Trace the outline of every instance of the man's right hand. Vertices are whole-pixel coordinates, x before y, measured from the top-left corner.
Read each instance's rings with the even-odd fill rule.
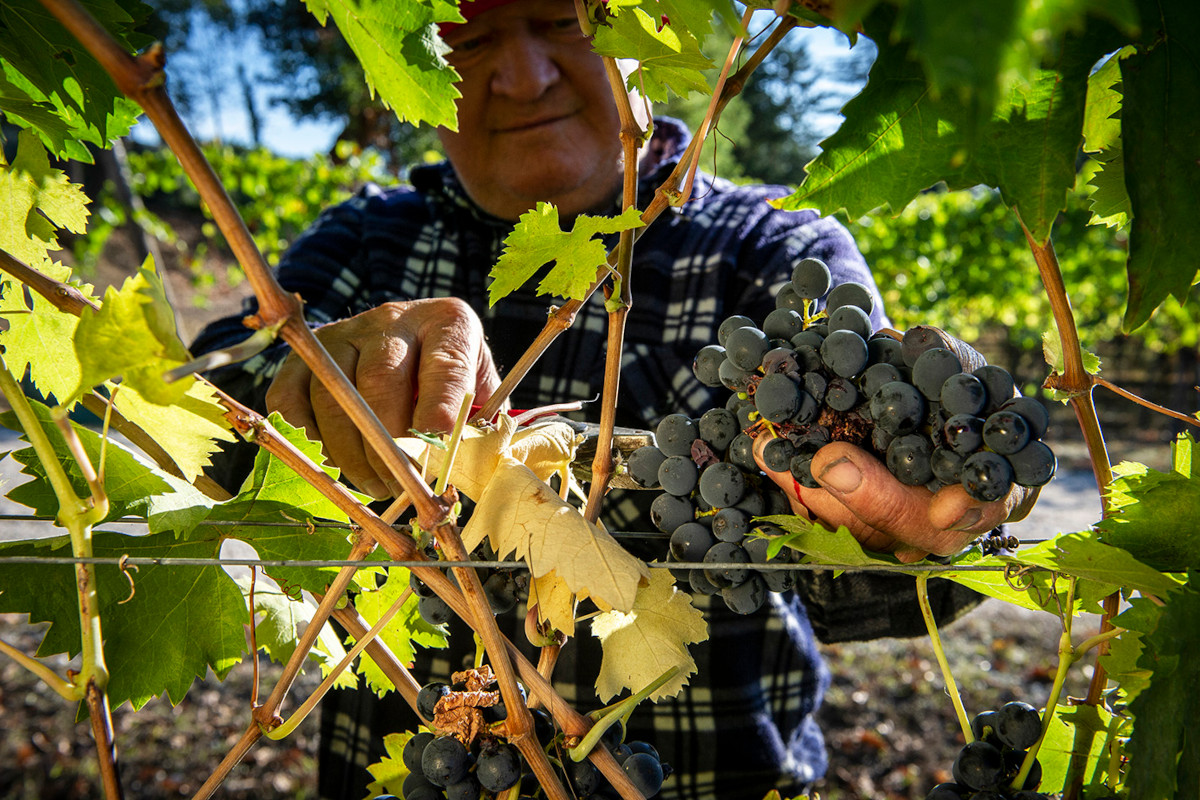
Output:
[[[392,302],[316,330],[316,335],[393,437],[405,436],[409,430],[442,431],[451,429],[465,394],[474,391],[477,403],[485,403],[500,383],[478,316],[467,304],[453,297],[402,302]],[[361,435],[330,393],[315,378],[303,361],[292,353],[281,367],[266,394],[267,409],[278,412],[292,425],[306,428],[309,437],[322,440],[325,454],[351,484],[377,499],[396,495],[400,489],[381,460],[364,442]]]

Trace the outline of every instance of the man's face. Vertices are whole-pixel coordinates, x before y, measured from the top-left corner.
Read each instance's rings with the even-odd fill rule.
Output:
[[[448,58],[462,76],[458,106],[459,132],[440,129],[439,136],[450,160],[471,198],[492,215],[513,220],[542,200],[556,203],[564,217],[594,210],[613,199],[620,187],[621,151],[618,135],[620,124],[601,58],[591,51],[590,41],[580,32],[572,0],[520,0],[481,13],[466,24],[451,29],[443,35],[453,51]]]

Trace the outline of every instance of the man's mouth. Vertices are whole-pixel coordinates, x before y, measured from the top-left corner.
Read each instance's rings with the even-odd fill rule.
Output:
[[[556,123],[568,119],[573,113],[556,113],[542,115],[524,120],[504,123],[495,129],[497,133],[516,133],[534,130],[552,125]]]

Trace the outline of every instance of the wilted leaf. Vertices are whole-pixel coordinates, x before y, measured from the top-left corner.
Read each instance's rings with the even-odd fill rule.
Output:
[[[631,610],[627,613],[615,610],[600,614],[592,622],[592,632],[602,643],[603,657],[596,683],[597,694],[604,703],[625,689],[639,691],[674,666],[679,668],[679,674],[649,696],[652,701],[675,696],[696,671],[696,666],[686,646],[708,639],[708,631],[702,613],[692,606],[690,596],[678,590],[668,570],[656,569],[652,573],[649,583],[641,589]]]

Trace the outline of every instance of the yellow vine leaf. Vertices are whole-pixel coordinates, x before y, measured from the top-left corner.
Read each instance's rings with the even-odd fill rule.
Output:
[[[564,501],[528,467],[510,457],[504,457],[495,471],[463,532],[463,542],[469,548],[476,546],[486,534],[500,558],[514,554],[529,566],[532,577],[539,578],[553,570],[576,595],[588,595],[600,605],[630,611],[633,607],[639,583],[649,577],[649,570],[641,561],[628,553],[606,532],[585,520],[578,510]]]
[[[529,591],[529,604],[537,606],[539,620],[550,624],[555,629],[569,636],[573,635],[575,611],[577,600],[583,600],[582,596],[577,597],[553,569],[548,573],[532,580]]]
[[[679,674],[650,695],[650,701],[675,696],[698,669],[688,650],[688,645],[706,640],[708,636],[707,625],[701,612],[692,606],[690,596],[676,589],[673,578],[666,569],[655,569],[649,583],[638,591],[633,608],[628,613],[616,610],[601,613],[592,622],[592,632],[601,641],[603,655],[595,690],[603,703],[625,690],[637,691],[646,686],[672,667],[679,667]]]

